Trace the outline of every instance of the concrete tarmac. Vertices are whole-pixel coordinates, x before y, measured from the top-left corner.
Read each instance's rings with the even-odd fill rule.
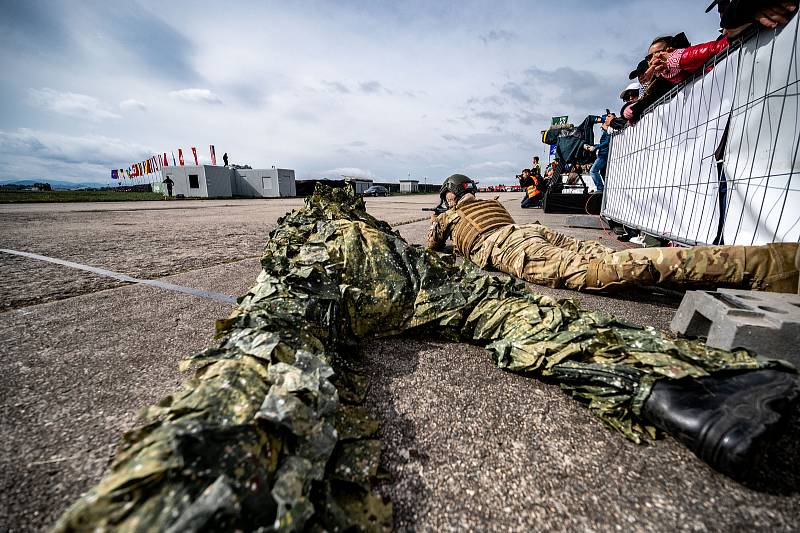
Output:
[[[481,348],[433,339],[400,338],[371,341],[362,348],[373,381],[367,406],[382,423],[383,466],[392,476],[380,489],[393,499],[397,530],[573,530],[590,531],[739,530],[790,531],[800,529],[800,484],[797,417],[790,423],[787,435],[770,452],[751,482],[743,485],[714,472],[670,438],[643,447],[631,444],[606,428],[583,407],[552,385],[496,369]],[[131,284],[79,270],[0,252],[0,336],[3,370],[0,376],[0,433],[0,531],[35,531],[49,528],[67,506],[100,479],[122,434],[136,426],[139,411],[172,391],[187,377],[176,370],[180,358],[213,345],[213,321],[230,313],[232,305],[139,284]],[[298,199],[66,204],[0,205],[0,248],[29,252],[150,279],[236,296],[250,288],[259,270],[258,255],[278,217],[303,203]],[[578,300],[586,308],[601,308],[636,323],[666,328],[681,298],[658,290],[639,290],[608,297],[535,287],[537,291]],[[433,195],[367,199],[370,213],[393,224],[411,242],[423,244],[430,214],[419,210],[437,202]],[[519,209],[519,193],[499,195],[519,223],[538,220],[568,234],[618,247],[626,246],[602,231],[564,228],[564,216]]]

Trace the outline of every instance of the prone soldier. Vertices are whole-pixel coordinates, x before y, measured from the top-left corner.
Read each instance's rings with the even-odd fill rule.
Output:
[[[475,182],[460,173],[446,178],[440,190],[441,201],[449,207],[445,213],[432,215],[427,247],[440,252],[449,237],[457,251],[483,269],[492,268],[539,285],[583,291],[610,292],[626,286],[661,285],[679,288],[694,288],[723,286],[789,293],[798,293],[798,269],[800,265],[800,246],[796,243],[775,243],[762,246],[697,246],[689,248],[667,247],[615,251],[595,241],[581,241],[558,233],[538,223],[517,224],[498,200],[477,200]]]

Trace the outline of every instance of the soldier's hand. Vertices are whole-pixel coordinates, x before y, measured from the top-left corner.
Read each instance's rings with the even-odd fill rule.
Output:
[[[436,222],[437,218],[436,214],[431,214],[431,223],[434,224]]]

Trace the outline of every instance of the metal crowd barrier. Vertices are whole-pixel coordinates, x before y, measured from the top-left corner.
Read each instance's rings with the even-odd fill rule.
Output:
[[[677,86],[649,108],[638,123],[612,135],[601,215],[621,224],[679,244],[757,244],[800,241],[800,53],[798,46],[800,17],[796,16],[787,25],[773,30],[761,29],[736,42],[715,58],[695,77]]]

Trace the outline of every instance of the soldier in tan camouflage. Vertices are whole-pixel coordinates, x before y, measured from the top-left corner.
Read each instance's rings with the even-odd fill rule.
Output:
[[[428,248],[441,251],[448,238],[452,239],[456,250],[482,268],[492,268],[540,285],[586,291],[608,292],[628,285],[661,285],[686,288],[726,286],[780,292],[797,293],[800,252],[798,243],[776,243],[764,246],[698,246],[689,248],[669,247],[635,249],[616,251],[595,241],[581,241],[558,233],[538,223],[518,225],[498,200],[480,200],[475,197],[474,182],[465,176],[456,174],[448,178],[442,186],[441,195],[449,208],[446,212],[432,218],[428,238]]]

